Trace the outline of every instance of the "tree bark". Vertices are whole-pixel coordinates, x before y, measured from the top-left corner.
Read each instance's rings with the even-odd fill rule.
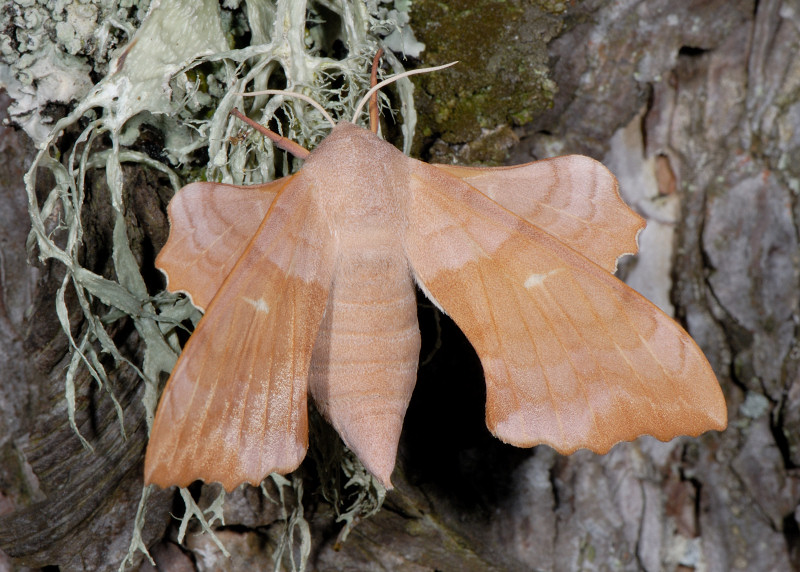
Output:
[[[419,150],[426,157],[474,157],[485,162],[507,154],[510,165],[557,154],[584,153],[605,161],[619,177],[623,195],[648,221],[639,257],[622,265],[621,275],[681,322],[706,353],[728,399],[729,429],[664,443],[648,438],[618,445],[603,457],[582,450],[566,458],[544,446],[525,451],[501,444],[484,427],[481,363],[455,325],[424,303],[420,306],[423,346],[419,379],[405,423],[395,484],[381,512],[359,523],[339,548],[332,509],[307,485],[304,502],[313,535],[310,569],[417,570],[800,570],[800,345],[798,341],[800,178],[800,60],[800,10],[790,1],[588,0],[548,12],[546,27],[526,11],[540,8],[510,2],[518,15],[497,26],[486,24],[496,13],[496,3],[471,1],[471,19],[489,31],[468,36],[485,44],[462,63],[489,90],[504,78],[487,72],[498,53],[531,51],[531,65],[542,66],[557,87],[550,109],[526,116],[518,99],[505,95],[512,116],[484,118],[482,135],[454,124],[424,126]],[[55,263],[27,266],[25,248],[27,229],[22,175],[33,151],[21,133],[5,127],[0,141],[6,172],[0,192],[0,289],[0,453],[0,569],[57,564],[68,570],[116,568],[127,549],[141,486],[141,462],[146,439],[137,378],[123,367],[114,376],[117,397],[126,404],[126,440],[122,440],[110,401],[94,394],[89,377],[81,381],[79,426],[99,445],[94,453],[83,450],[68,424],[63,401],[63,365],[67,350],[51,301],[64,273]],[[175,523],[167,524],[173,493],[163,491],[152,498],[146,538],[161,569],[232,570],[268,568],[282,530],[277,510],[246,486],[226,498],[225,525],[217,533],[233,556],[226,560],[207,535],[190,535],[181,549],[174,542]],[[445,43],[442,20],[416,26],[426,64],[443,64],[458,47],[458,33]],[[136,356],[136,333],[122,329],[114,334]],[[141,238],[150,245],[164,242],[156,220]],[[548,55],[541,58],[530,35],[540,30]],[[422,1],[416,5],[416,20],[435,10]],[[458,21],[454,1],[445,17]],[[435,103],[435,85],[422,83]],[[137,221],[153,214],[148,204]],[[494,147],[485,152],[487,132]]]

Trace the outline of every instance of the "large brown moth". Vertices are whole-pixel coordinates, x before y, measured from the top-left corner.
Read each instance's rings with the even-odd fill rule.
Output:
[[[637,251],[637,236],[645,222],[618,197],[616,178],[601,164],[584,156],[567,156],[506,168],[476,168],[427,164],[407,157],[368,129],[343,121],[310,153],[298,173],[261,185],[243,187],[202,181],[182,188],[169,204],[170,237],[155,263],[167,275],[169,290],[186,292],[205,313],[184,349],[161,397],[146,454],[145,483],[186,486],[196,479],[221,483],[228,492],[243,483],[259,484],[270,472],[287,473],[299,467],[308,446],[307,393],[368,470],[389,489],[401,428],[415,382],[420,346],[415,285],[462,329],[481,359],[487,387],[486,424],[498,439],[524,448],[544,443],[567,455],[582,447],[605,454],[615,443],[649,433],[662,441],[727,426],[726,404],[714,373],[699,348],[677,323],[612,275],[619,256]]]

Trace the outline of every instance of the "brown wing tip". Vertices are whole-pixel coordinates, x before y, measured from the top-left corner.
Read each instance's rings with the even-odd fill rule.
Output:
[[[148,479],[146,478],[144,482],[145,486],[154,485],[162,489],[166,489],[175,486],[182,488],[186,488],[197,480],[202,481],[207,484],[217,483],[221,485],[227,493],[231,493],[241,485],[247,483],[255,487],[259,486],[261,481],[256,482],[248,481],[235,482],[231,481],[223,482],[219,480],[207,480],[202,478],[186,479]]]
[[[145,473],[144,486],[154,485],[164,489],[174,486],[182,488],[186,488],[196,481],[201,481],[207,484],[212,484],[216,483],[221,485],[227,493],[230,493],[243,484],[249,484],[257,488],[270,474],[265,475],[261,478],[251,478],[231,476],[218,478],[202,476],[198,474],[189,475],[181,474],[174,475],[166,471],[157,471],[153,474],[148,474],[146,468]],[[282,475],[287,474],[292,471],[273,471]]]
[[[621,443],[632,442],[641,437],[652,437],[660,441],[665,443],[680,437],[690,437],[695,438],[704,433],[713,430],[721,431],[726,427],[709,427],[698,432],[684,432],[673,434],[660,436],[647,433],[641,433],[634,436],[626,437],[613,441],[608,441],[600,443],[589,442],[570,445],[560,444],[544,439],[528,442],[515,442],[496,436],[505,443],[522,448],[530,448],[535,446],[544,445],[553,449],[561,455],[569,456],[580,450],[587,450],[599,455],[606,455],[615,446]]]
[[[718,396],[697,406],[694,410],[683,412],[685,423],[667,423],[660,427],[622,431],[615,435],[608,435],[571,439],[554,436],[552,430],[550,435],[532,430],[534,423],[523,423],[521,418],[492,423],[487,419],[487,427],[499,440],[517,447],[528,448],[539,445],[547,445],[563,455],[570,455],[581,449],[586,449],[601,455],[606,455],[617,443],[633,441],[642,436],[651,436],[665,443],[680,436],[697,437],[709,431],[724,431],[727,426],[727,405],[718,387]]]
[[[299,444],[292,456],[275,459],[256,467],[247,468],[240,463],[227,463],[222,460],[210,463],[199,463],[191,460],[182,462],[168,456],[160,455],[158,449],[151,449],[152,438],[145,455],[144,478],[144,485],[155,485],[163,489],[173,486],[185,488],[198,480],[208,484],[219,482],[228,494],[243,484],[249,484],[257,488],[272,472],[282,475],[289,474],[297,469],[305,456],[307,444]]]
[[[714,403],[712,403],[703,411],[706,415],[705,424],[698,433],[699,434],[709,430],[713,430],[722,431],[726,429],[728,424],[728,419],[727,404],[722,393],[721,389],[718,388],[718,396]]]

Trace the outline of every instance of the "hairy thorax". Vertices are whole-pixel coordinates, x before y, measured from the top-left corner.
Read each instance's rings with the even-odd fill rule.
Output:
[[[345,241],[353,235],[366,236],[390,235],[398,237],[406,222],[403,215],[408,198],[407,178],[404,174],[407,158],[393,146],[367,130],[352,124],[343,122],[337,125],[332,132],[309,156],[302,170],[303,176],[308,177],[322,211],[326,213],[332,232]]]

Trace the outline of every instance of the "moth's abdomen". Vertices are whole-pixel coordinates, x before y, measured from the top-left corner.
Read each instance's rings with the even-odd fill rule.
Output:
[[[309,377],[309,389],[319,409],[338,431],[346,445],[353,450],[369,471],[389,487],[404,415],[415,384],[420,345],[415,292],[406,259],[402,251],[392,239],[351,249],[343,249],[329,297],[327,309],[315,343]]]

